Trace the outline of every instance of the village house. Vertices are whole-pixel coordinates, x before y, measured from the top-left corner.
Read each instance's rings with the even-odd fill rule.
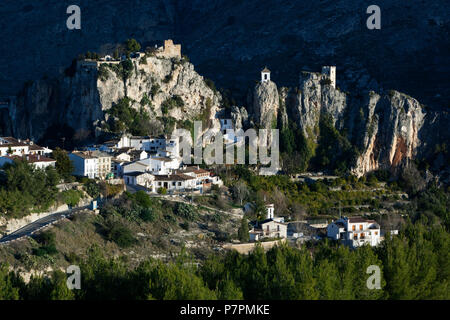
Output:
[[[250,241],[259,241],[265,238],[287,238],[287,229],[288,225],[284,222],[284,218],[279,217],[275,217],[274,212],[274,204],[266,205],[266,219],[262,221],[256,221],[252,222],[253,228],[249,232],[250,237]]]
[[[130,155],[131,161],[137,161],[146,159],[150,156],[149,155],[146,151],[142,150],[131,150],[127,153]]]
[[[147,188],[149,192],[156,193],[162,188],[166,189],[166,191],[170,193],[179,192],[190,191],[194,190],[196,184],[196,180],[194,177],[182,174],[153,175],[148,172],[129,172],[123,174],[123,178],[126,185],[135,186],[139,186]]]
[[[126,185],[137,186],[142,186],[148,189],[153,190],[154,188],[153,183],[156,177],[151,174],[146,172],[130,172],[125,174],[124,175],[123,177]]]
[[[112,173],[111,168],[111,161],[112,157],[104,152],[96,151],[87,151],[83,152],[75,151],[71,153],[70,152],[69,157],[72,162],[74,166],[73,174],[79,176],[84,176],[93,179],[95,178],[104,179],[108,178]]]
[[[0,137],[0,156],[13,155],[19,156],[26,155],[32,155],[49,156],[52,152],[52,150],[46,147],[42,147],[38,145],[36,145],[33,141],[29,140],[24,140],[18,139],[11,137]]]
[[[9,163],[13,164],[15,160],[21,160],[25,161],[37,169],[44,169],[48,167],[55,167],[56,163],[56,160],[37,154],[29,154],[27,155],[19,156],[15,155],[11,155],[3,156],[0,157],[0,167],[2,167],[6,164]]]
[[[192,191],[196,188],[196,184],[197,180],[193,177],[185,174],[177,173],[178,174],[156,175],[154,180],[152,192],[157,192],[161,188],[165,188],[169,193],[176,192]]]
[[[343,244],[353,248],[367,244],[371,246],[377,246],[381,242],[380,225],[373,220],[368,220],[361,217],[343,217],[329,224],[327,228],[327,237],[334,240],[341,240]]]
[[[219,186],[223,185],[223,181],[217,176],[213,176],[212,173],[207,170],[203,169],[198,166],[184,166],[180,169],[173,172],[175,173],[179,173],[191,176],[196,179],[196,183],[195,190],[199,190],[201,193],[210,191],[213,185],[217,185]]]
[[[16,139],[12,137],[0,137],[0,156],[13,155],[15,155],[20,156],[29,154],[29,146],[19,139]]]
[[[124,173],[135,172],[133,171],[144,172],[149,172],[156,175],[160,174],[163,175],[168,174],[180,167],[180,161],[177,159],[165,157],[156,157],[152,158],[148,158],[143,160],[136,161],[128,164],[124,166],[123,171]]]
[[[113,153],[114,159],[124,161],[131,162],[131,156],[126,149],[129,149],[127,148],[122,148],[124,149],[120,149]]]

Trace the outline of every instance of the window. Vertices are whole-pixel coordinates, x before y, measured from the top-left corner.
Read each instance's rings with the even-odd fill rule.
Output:
[[[378,231],[375,231],[375,235],[378,235]]]
[[[362,223],[359,227],[360,230],[363,230],[363,226]]]
[[[352,227],[352,231],[355,231],[356,230],[356,226],[354,224]]]

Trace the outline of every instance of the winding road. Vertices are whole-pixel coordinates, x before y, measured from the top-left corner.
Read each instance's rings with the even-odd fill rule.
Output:
[[[89,205],[85,206],[72,209],[51,214],[47,216],[37,220],[9,234],[0,239],[0,244],[4,244],[12,241],[17,240],[23,237],[29,236],[45,227],[54,223],[62,219],[72,215],[77,212],[87,209]]]

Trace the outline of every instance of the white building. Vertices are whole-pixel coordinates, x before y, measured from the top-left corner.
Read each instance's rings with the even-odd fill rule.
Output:
[[[28,145],[21,140],[20,139],[16,139],[12,137],[0,137],[0,156],[13,155],[20,156],[29,154],[29,145]]]
[[[155,187],[153,187],[155,176],[149,173],[143,172],[131,172],[130,173],[126,173],[123,177],[126,185],[138,186],[142,186],[148,189],[152,189]]]
[[[196,180],[196,184],[195,189],[202,192],[206,192],[210,190],[213,185],[217,185],[219,186],[223,185],[223,181],[218,176],[214,176],[207,170],[199,168],[199,166],[184,166],[179,170],[174,171],[174,173],[179,173],[194,177]]]
[[[164,157],[155,157],[153,158],[149,158],[133,162],[124,166],[123,172],[126,173],[137,171],[138,172],[149,172],[155,175],[163,175],[168,174],[175,170],[179,168],[181,164],[179,159]]]
[[[328,225],[327,230],[327,236],[334,240],[341,240],[344,244],[354,248],[367,244],[371,246],[376,246],[381,242],[380,233],[380,226],[373,220],[369,220],[359,217],[351,217],[353,218],[344,217]]]
[[[36,145],[33,141],[29,140],[24,140],[18,139],[11,137],[0,137],[0,156],[11,155],[21,156],[24,155],[36,155],[47,156],[51,154],[52,150],[46,147],[42,147],[38,145]]]
[[[250,241],[259,241],[265,238],[287,238],[287,228],[288,224],[284,223],[284,218],[280,217],[275,217],[274,212],[274,205],[269,203],[266,207],[266,218],[264,221],[260,222],[257,221],[252,223],[254,227],[249,231]]]
[[[5,164],[10,163],[14,163],[14,160],[21,160],[25,161],[37,169],[44,169],[48,167],[55,167],[56,163],[56,160],[40,155],[29,154],[29,155],[18,156],[14,155],[10,156],[0,156],[0,167],[3,167]]]
[[[178,174],[159,175],[155,175],[155,180],[154,180],[152,192],[157,192],[161,188],[165,188],[169,192],[181,192],[193,190],[196,188],[196,184],[197,180],[193,177],[185,174],[177,173]]]
[[[331,86],[334,88],[336,88],[336,66],[323,66],[322,69],[322,74],[328,78],[331,82]]]
[[[72,162],[74,166],[73,174],[77,176],[83,176],[88,177],[92,179],[96,178],[105,179],[108,175],[112,173],[111,168],[111,161],[112,157],[105,153],[96,151],[81,152],[75,151],[69,154],[69,158]]]
[[[249,233],[250,237],[250,241],[259,241],[265,238],[287,238],[287,224],[271,219],[267,219],[258,223],[258,225],[253,228]]]
[[[174,156],[179,156],[179,138],[170,136],[168,137],[160,137],[140,136],[136,136],[124,135],[116,144],[116,148],[126,148],[130,147],[136,150],[143,150],[150,153],[156,153],[159,151],[165,151],[170,153]]]
[[[261,81],[262,83],[266,82],[270,82],[271,81],[270,76],[271,72],[270,71],[266,66],[261,72]]]

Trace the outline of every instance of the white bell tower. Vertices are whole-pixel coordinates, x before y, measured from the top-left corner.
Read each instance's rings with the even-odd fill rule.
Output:
[[[266,206],[266,219],[274,219],[274,204],[269,204],[267,205]]]
[[[270,80],[270,71],[266,66],[261,72],[261,82],[269,82]]]

